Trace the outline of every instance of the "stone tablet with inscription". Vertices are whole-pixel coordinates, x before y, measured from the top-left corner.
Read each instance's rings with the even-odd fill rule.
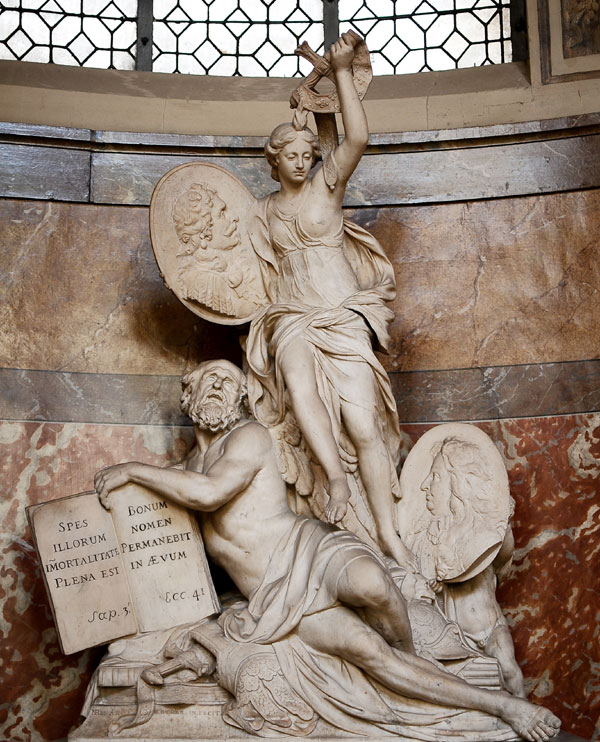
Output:
[[[62,650],[68,654],[132,634],[169,628],[196,621],[219,612],[220,606],[214,589],[197,523],[192,513],[138,485],[129,484],[110,494],[110,512],[103,508],[95,491],[54,500],[27,508],[27,513],[38,552]]]
[[[219,611],[219,604],[212,582],[197,522],[193,514],[185,508],[158,496],[142,486],[130,483],[109,494],[109,503],[122,554],[122,558],[140,631],[145,632],[168,628],[201,619]]]
[[[48,502],[28,508],[28,516],[42,565],[42,570],[56,624],[61,648],[66,655],[137,632],[137,626],[113,522],[110,515],[100,504],[96,492],[89,492]]]

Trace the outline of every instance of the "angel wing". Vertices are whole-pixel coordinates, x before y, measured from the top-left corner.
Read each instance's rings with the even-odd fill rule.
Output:
[[[327,479],[319,464],[314,460],[291,411],[288,410],[282,423],[269,428],[278,460],[281,474],[288,487],[288,498],[291,508],[298,514],[317,518],[326,522],[325,507],[328,501],[327,486]],[[365,542],[377,549],[375,525],[358,472],[358,461],[353,447],[346,435],[342,432],[339,449],[343,466],[346,472],[351,493],[347,511],[339,526],[345,530],[352,532]]]

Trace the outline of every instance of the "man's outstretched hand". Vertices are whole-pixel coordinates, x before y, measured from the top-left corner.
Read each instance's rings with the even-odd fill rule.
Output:
[[[116,489],[131,481],[132,468],[133,464],[130,462],[105,468],[98,472],[94,478],[94,487],[99,496],[101,504],[109,511],[110,505],[108,501],[108,496],[112,490]]]

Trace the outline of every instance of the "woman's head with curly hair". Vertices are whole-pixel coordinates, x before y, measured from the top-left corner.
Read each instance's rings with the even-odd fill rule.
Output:
[[[285,123],[277,126],[272,132],[264,149],[266,158],[271,167],[271,176],[274,180],[279,181],[277,157],[286,146],[299,138],[309,143],[312,149],[313,157],[313,166],[321,156],[319,142],[317,137],[308,127],[301,129],[297,129],[290,123]]]

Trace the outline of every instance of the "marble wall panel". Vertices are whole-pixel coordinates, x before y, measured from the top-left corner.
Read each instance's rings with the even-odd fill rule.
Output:
[[[349,215],[375,232],[396,266],[398,286],[390,356],[383,360],[389,371],[432,370],[582,360],[600,357],[600,337],[596,330],[600,307],[600,266],[596,258],[600,207],[600,189],[568,193],[430,206],[354,210]],[[2,302],[0,309],[0,363],[1,367],[102,373],[177,374],[198,359],[221,354],[239,361],[238,328],[208,324],[186,311],[161,282],[149,243],[146,208],[11,201],[0,200],[0,240],[3,245]]]
[[[515,528],[516,550],[513,568],[501,586],[498,596],[511,625],[518,659],[523,668],[530,697],[554,710],[563,719],[564,729],[590,740],[600,709],[600,656],[597,632],[599,607],[596,563],[600,541],[600,494],[596,485],[600,471],[600,413],[480,423],[481,427],[494,439],[505,460],[516,505]],[[0,738],[18,742],[48,742],[63,737],[77,718],[89,677],[99,652],[95,650],[64,658],[59,650],[25,516],[26,505],[90,488],[94,471],[105,465],[132,458],[159,465],[180,459],[190,442],[190,430],[177,427],[5,422],[0,425],[0,471],[2,550],[0,561],[0,653],[0,686],[5,689],[0,714]],[[402,425],[404,455],[431,425]]]
[[[600,360],[558,363],[518,365],[423,371],[390,372],[389,375],[401,422],[446,422],[454,420],[481,420],[549,415],[600,410]]]
[[[354,211],[351,216],[373,232],[384,246],[395,266],[398,292],[395,304],[396,317],[391,328],[392,341],[390,357],[386,362],[388,370],[446,369],[591,359],[600,357],[600,336],[596,330],[600,309],[600,265],[597,259],[600,222],[600,190],[441,205]]]
[[[257,197],[267,196],[273,189],[274,183],[270,176],[270,169],[261,151],[253,156],[212,156],[202,153],[186,155],[143,154],[112,152],[95,152],[92,157],[91,200],[96,203],[115,204],[149,205],[154,188],[162,176],[176,166],[200,160],[223,167],[231,172]]]
[[[147,209],[3,200],[0,204],[0,243],[2,247],[2,280],[0,312],[0,366],[9,368],[152,374],[180,374],[187,365],[215,354],[237,360],[240,355],[236,332],[204,322],[186,310],[161,281],[150,245]]]
[[[600,186],[600,141],[597,124],[593,115],[587,117],[491,127],[371,135],[371,144],[348,185],[345,202],[347,206],[429,203],[533,194]],[[230,137],[188,136],[86,131],[47,127],[0,125],[0,193],[6,196],[47,200],[57,199],[109,204],[148,205],[154,187],[162,175],[177,165],[199,159],[219,164],[233,172],[257,196],[267,195],[273,188],[270,169],[263,156],[264,137]]]
[[[31,421],[60,420],[66,422],[89,422],[119,424],[168,424],[188,426],[192,423],[183,414],[176,403],[182,391],[180,376],[124,374],[98,374],[15,369],[0,369],[0,419]]]
[[[470,147],[463,142],[459,147],[430,151],[416,149],[406,152],[369,152],[364,156],[348,186],[345,201],[347,206],[423,203],[509,196],[597,186],[600,160],[600,136],[556,138],[549,141],[501,142],[492,147]],[[162,175],[177,165],[199,159],[218,164],[230,170],[259,198],[274,190],[270,170],[260,150],[252,156],[229,156],[194,153],[190,155],[141,154],[124,152],[97,152],[92,154],[92,174],[90,198],[95,203],[148,205],[154,187]]]
[[[600,158],[599,141],[594,136],[577,139],[559,139],[542,142],[513,142],[486,148],[481,147],[448,149],[435,152],[418,151],[367,155],[361,161],[347,189],[346,204],[350,206],[446,202],[540,193],[595,186]],[[579,184],[572,186],[574,172],[578,175]]]
[[[482,420],[586,412],[600,409],[600,360],[432,371],[393,372],[389,375],[401,422],[435,422],[457,420]],[[103,374],[0,368],[0,419],[37,421],[52,420],[122,424],[161,424],[190,425],[189,421],[178,408],[177,401],[181,392],[180,376],[171,375]]]
[[[87,202],[90,197],[90,176],[91,152],[80,149],[68,149],[0,143],[0,192],[4,197],[33,198],[48,200],[62,200],[80,202]]]

